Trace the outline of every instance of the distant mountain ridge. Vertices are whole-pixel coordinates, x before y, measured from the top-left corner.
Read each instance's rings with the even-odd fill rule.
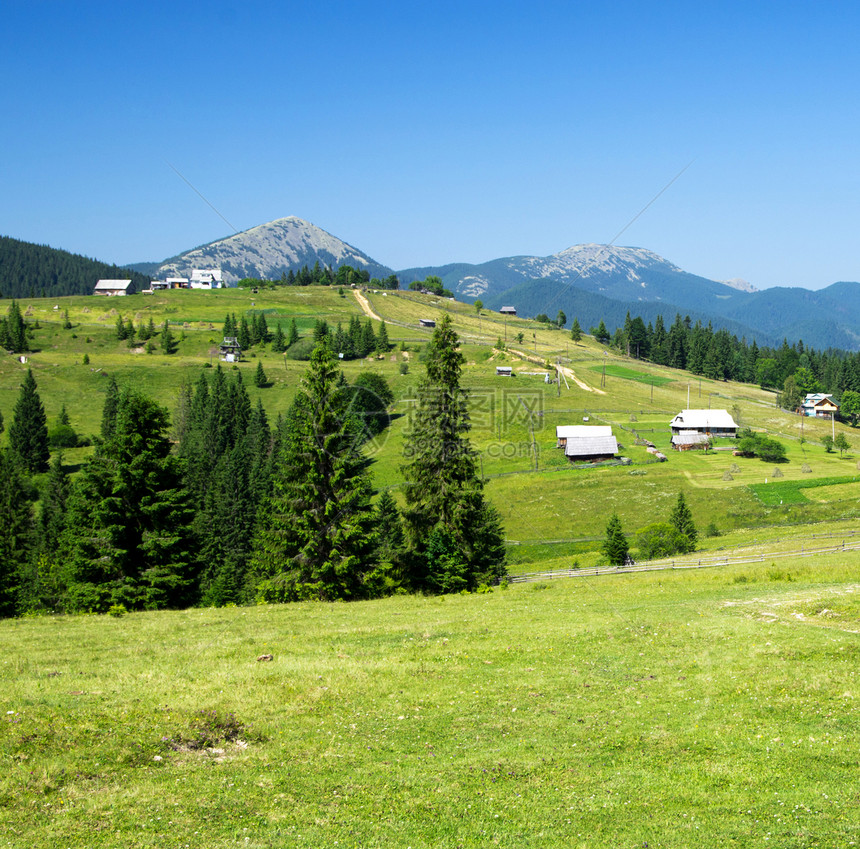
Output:
[[[669,324],[677,312],[763,343],[800,340],[821,350],[829,348],[860,349],[860,283],[837,283],[816,292],[795,288],[774,288],[761,291],[742,279],[720,282],[686,272],[653,252],[640,248],[585,244],[572,247],[548,257],[514,256],[496,259],[480,264],[455,263],[442,266],[406,269],[397,273],[403,286],[432,274],[440,277],[446,287],[465,300],[481,299],[489,308],[513,305],[524,315],[544,313],[553,319],[560,308],[571,321],[575,315],[583,327],[594,326],[602,317],[611,329],[619,322],[611,315],[639,314],[646,321],[660,313]]]
[[[287,217],[263,224],[182,253],[159,264],[153,273],[160,277],[189,277],[193,268],[221,268],[225,281],[231,284],[243,278],[277,279],[291,271],[297,271],[306,265],[311,268],[317,263],[335,268],[347,264],[359,269],[366,269],[372,277],[385,277],[393,273],[391,269],[377,262],[361,251],[313,224],[296,217]],[[152,269],[151,263],[144,263],[134,267]]]

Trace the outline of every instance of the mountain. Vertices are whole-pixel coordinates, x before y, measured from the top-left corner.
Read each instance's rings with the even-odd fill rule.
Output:
[[[561,308],[571,320],[575,314],[583,327],[590,327],[603,318],[610,330],[622,323],[627,311],[648,321],[660,313],[669,324],[677,312],[763,344],[800,339],[818,349],[837,348],[860,350],[860,283],[838,283],[816,292],[798,288],[776,288],[760,291],[743,279],[718,282],[685,271],[653,252],[639,248],[586,244],[578,245],[548,257],[514,256],[492,260],[482,264],[461,264],[408,269],[397,272],[403,286],[432,274],[440,277],[445,286],[467,301],[479,298],[490,308],[513,305],[525,316],[545,313],[552,319]]]
[[[372,277],[385,277],[391,274],[392,270],[380,264],[359,250],[309,222],[295,217],[287,217],[270,222],[185,252],[160,264],[155,272],[158,277],[174,276],[189,277],[193,268],[220,268],[227,283],[233,283],[242,278],[277,279],[291,270],[296,272],[306,265],[311,269],[317,261],[323,266],[330,265],[334,268],[347,264],[359,269],[366,269]]]
[[[62,250],[0,236],[0,295],[5,298],[46,297],[91,294],[98,279],[132,279],[129,294],[149,286],[149,277],[145,275]]]
[[[732,286],[688,273],[653,252],[640,248],[582,244],[547,257],[517,256],[493,260],[484,264],[443,266],[438,269],[408,269],[399,273],[403,286],[429,272],[441,277],[447,288],[467,299],[481,298],[487,304],[497,295],[529,281],[549,279],[565,287],[572,287],[613,299],[628,302],[661,302],[669,304],[683,311],[722,312],[731,304],[743,305],[751,294]]]

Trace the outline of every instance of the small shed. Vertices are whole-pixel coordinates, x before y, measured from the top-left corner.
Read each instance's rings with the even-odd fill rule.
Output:
[[[613,459],[618,451],[617,438],[611,436],[580,436],[567,438],[564,450],[567,458],[572,461],[600,461]],[[596,428],[588,428],[591,430]]]
[[[222,361],[229,362],[239,362],[241,359],[241,348],[236,337],[225,337],[219,348],[219,354]]]
[[[612,430],[611,426],[603,426],[564,425],[556,427],[557,448],[565,448],[570,439],[605,437],[612,437]]]
[[[805,396],[801,409],[804,416],[828,419],[832,419],[839,410],[839,406],[833,399],[831,395],[820,393],[810,393]]]
[[[427,328],[435,328],[436,324],[435,320],[431,319],[419,319],[419,326]]]
[[[170,288],[170,284],[167,280],[161,281],[157,281],[153,280],[150,285],[150,291],[154,292],[155,291],[165,290]]]
[[[679,451],[694,450],[702,450],[707,449],[710,445],[710,439],[707,434],[692,430],[673,432],[672,441],[672,445],[674,449]]]
[[[503,306],[500,310],[500,314],[508,316],[516,316],[517,312],[516,308],[512,306]]]
[[[93,294],[104,296],[124,296],[128,294],[127,290],[131,283],[131,279],[101,279],[96,282]]]
[[[496,366],[496,375],[504,377],[513,377],[512,367],[510,366]]]

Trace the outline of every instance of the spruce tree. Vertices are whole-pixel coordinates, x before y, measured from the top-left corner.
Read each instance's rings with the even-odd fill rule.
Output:
[[[606,534],[601,549],[611,565],[620,566],[624,564],[627,559],[629,550],[629,545],[626,537],[623,531],[620,520],[617,514],[613,514],[610,519],[606,529]]]
[[[364,458],[358,451],[348,424],[339,413],[339,371],[328,346],[320,343],[313,352],[308,371],[288,417],[278,472],[273,482],[273,494],[264,507],[254,546],[253,569],[257,597],[272,600],[290,600],[300,598],[337,599],[356,598],[370,594],[364,575],[373,568],[371,485]]]
[[[0,450],[0,546],[0,617],[14,616],[18,611],[19,588],[30,560],[32,547],[32,513],[17,466],[15,458],[6,450]]]
[[[405,491],[407,506],[405,516],[412,548],[410,579],[415,587],[439,591],[455,590],[460,586],[474,590],[479,583],[492,581],[505,574],[503,537],[498,513],[484,501],[483,484],[477,473],[476,453],[468,437],[470,422],[466,392],[459,385],[464,358],[458,348],[458,338],[451,326],[450,315],[445,315],[439,323],[428,346],[427,371],[419,386],[417,407],[405,447],[407,462],[402,468],[406,481]]]
[[[675,505],[670,515],[669,521],[672,526],[688,541],[688,545],[682,549],[683,553],[694,551],[696,547],[698,537],[698,533],[690,510],[685,500],[683,492],[680,492]]]
[[[119,388],[114,377],[112,375],[109,381],[103,406],[101,425],[101,438],[105,441],[111,438],[115,432],[117,410],[119,398]]]
[[[287,348],[298,342],[300,337],[295,319],[293,317],[290,322],[287,340]]]
[[[39,520],[41,551],[48,556],[53,556],[58,550],[60,537],[65,524],[67,502],[71,486],[69,476],[63,466],[62,452],[58,452],[52,459],[46,483],[41,494],[41,510]]]
[[[195,601],[197,544],[191,529],[193,514],[190,498],[182,482],[182,462],[172,454],[168,436],[169,418],[167,412],[153,401],[131,390],[124,390],[119,397],[114,433],[87,465],[69,495],[66,526],[60,545],[67,589],[66,610],[104,612],[113,604],[122,604],[131,609],[155,609],[187,606]]]
[[[276,329],[272,343],[272,350],[281,354],[286,349],[287,345],[286,338],[283,332],[280,322],[276,324]]]
[[[121,314],[118,314],[117,316],[115,328],[115,333],[117,340],[125,340],[127,337],[127,330],[126,325],[122,318]]]
[[[387,332],[387,328],[385,322],[381,322],[377,336],[377,351],[384,354],[388,352],[391,348],[391,346]]]
[[[242,350],[246,350],[252,346],[252,339],[248,323],[246,317],[242,316],[240,319],[237,331],[236,337],[239,345]]]
[[[262,388],[268,386],[267,378],[264,369],[262,361],[258,360],[257,368],[255,374],[254,382],[257,387]]]
[[[582,332],[577,318],[574,317],[570,335],[572,340],[576,343],[580,342],[582,337]]]
[[[366,357],[373,353],[377,347],[377,341],[370,318],[367,318],[362,329],[362,352],[361,356]]]
[[[3,323],[5,330],[2,346],[14,353],[23,353],[29,350],[27,327],[17,302],[13,300],[8,310],[6,319]]]
[[[13,414],[13,419],[9,429],[9,442],[10,448],[24,470],[32,473],[47,472],[49,456],[50,456],[46,414],[37,391],[37,385],[31,369],[27,370]]]
[[[164,354],[169,355],[173,354],[176,350],[176,343],[169,326],[169,321],[165,320],[162,329],[160,340],[161,349]]]

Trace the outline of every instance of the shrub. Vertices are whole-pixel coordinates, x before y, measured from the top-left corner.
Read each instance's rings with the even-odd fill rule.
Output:
[[[79,442],[77,434],[72,427],[68,425],[58,424],[49,430],[48,437],[51,448],[73,448],[78,446]]]
[[[652,559],[670,556],[677,553],[687,551],[689,546],[689,539],[668,522],[658,522],[649,525],[639,530],[636,535],[638,549],[642,557],[646,559]]]

